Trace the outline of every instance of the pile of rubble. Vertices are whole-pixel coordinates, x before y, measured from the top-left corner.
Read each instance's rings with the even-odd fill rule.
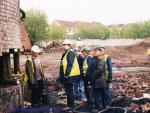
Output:
[[[58,81],[50,79],[46,79],[44,85],[45,83],[45,89],[48,91],[59,91],[63,89],[64,88],[60,85]]]
[[[122,95],[119,93],[121,93],[126,96],[131,97],[137,97],[137,98],[142,96],[143,93],[150,93],[150,73],[148,72],[143,73],[145,74],[141,73],[134,73],[126,74],[114,75],[114,79],[113,88],[115,91],[118,91],[117,94]]]
[[[114,102],[115,107],[119,102],[119,106],[126,107],[130,112],[131,113],[146,113],[150,112],[150,103],[149,105],[150,99],[150,73],[148,72],[144,72],[146,73],[129,73],[131,74],[124,73],[117,75],[117,73],[114,77],[112,88],[112,95]]]
[[[62,50],[63,48],[63,46],[62,41],[53,41],[53,42],[49,44],[45,49],[44,47],[45,52],[49,53],[52,52],[58,52]]]

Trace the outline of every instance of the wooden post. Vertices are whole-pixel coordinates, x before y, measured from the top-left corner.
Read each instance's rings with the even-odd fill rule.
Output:
[[[2,72],[1,75],[2,75],[1,78],[2,76],[1,81],[7,81],[9,79],[8,70],[9,65],[8,67],[9,62],[7,62],[8,58],[8,53],[7,52],[3,52],[2,54],[1,61],[1,68],[2,66],[1,71]]]
[[[20,72],[20,68],[19,55],[19,49],[14,49],[14,72],[16,75],[19,70]]]
[[[0,81],[1,83],[3,79],[1,78],[3,78],[2,69],[3,68],[2,61],[2,56],[0,56]]]
[[[6,56],[7,68],[7,78],[10,79],[11,77],[11,64],[10,57],[10,53],[7,53]]]

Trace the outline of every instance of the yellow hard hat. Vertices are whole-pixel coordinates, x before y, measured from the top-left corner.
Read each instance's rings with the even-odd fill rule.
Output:
[[[145,54],[150,55],[150,47],[148,50],[147,48],[147,53]]]

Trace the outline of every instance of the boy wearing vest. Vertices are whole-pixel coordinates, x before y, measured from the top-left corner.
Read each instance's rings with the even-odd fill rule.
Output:
[[[105,47],[102,45],[100,45],[99,48],[101,48],[102,56],[102,57],[105,62],[105,71],[104,72],[106,81],[107,85],[106,83],[107,87],[106,85],[104,96],[105,96],[105,101],[106,107],[111,107],[112,102],[111,101],[111,96],[109,88],[110,84],[112,80],[112,61],[110,56],[105,53]]]
[[[74,52],[71,48],[71,44],[70,40],[68,40],[66,39],[63,43],[64,49],[65,51],[63,55],[62,54],[60,69],[60,84],[61,82],[64,86],[66,95],[67,95],[67,105],[66,110],[71,110],[74,106],[74,96],[73,85],[78,79],[80,75],[80,71],[79,66],[77,59],[77,58]]]
[[[32,52],[32,58],[30,61],[29,58],[26,62],[25,66],[26,74],[26,78],[27,78],[26,80],[28,84],[28,87],[31,91],[31,105],[34,107],[38,107],[41,103],[42,96],[43,92],[44,84],[43,85],[44,75],[41,63],[40,64],[39,53],[41,52],[40,48],[36,45],[34,45],[31,50]]]
[[[82,51],[85,58],[83,64],[83,76],[84,80],[85,94],[87,99],[87,103],[90,104],[94,103],[92,101],[92,96],[93,98],[92,93],[92,89],[90,88],[91,86],[91,75],[92,71],[91,68],[93,64],[93,57],[90,53],[90,48],[86,47],[85,49],[84,47]]]
[[[106,85],[106,81],[104,75],[104,69],[105,65],[104,67],[105,63],[103,59],[102,60],[102,55],[101,48],[98,47],[94,49],[95,53],[94,58],[92,69],[92,77],[91,75],[92,81],[93,92],[94,98],[94,104],[96,109],[102,109],[102,106],[104,110],[106,106],[105,105],[105,99],[104,92]]]

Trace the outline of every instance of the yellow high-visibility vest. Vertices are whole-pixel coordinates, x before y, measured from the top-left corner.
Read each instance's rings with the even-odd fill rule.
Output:
[[[87,56],[84,61],[83,64],[83,72],[84,76],[86,76],[87,68],[88,70],[87,58],[90,56]]]
[[[145,54],[150,55],[150,47],[148,50],[147,48],[147,53]]]
[[[76,55],[75,56],[74,60],[71,71],[69,75],[70,76],[80,76],[80,70],[79,66]],[[63,69],[64,73],[64,76],[66,74],[67,64],[68,64],[67,60],[67,56],[70,51],[75,52],[72,50],[71,50],[67,51],[67,52],[62,60]],[[74,52],[74,54],[75,54],[75,53]]]
[[[28,67],[31,68],[31,74],[33,74],[33,75],[27,75],[26,71],[24,74],[24,77],[23,78],[26,83],[29,78],[29,76],[35,76],[34,75],[34,67],[32,60],[27,59],[26,63],[29,62],[30,62],[32,66]],[[42,65],[40,63],[40,71],[43,81],[45,79],[44,76]],[[35,77],[33,77],[33,78],[34,78]]]

